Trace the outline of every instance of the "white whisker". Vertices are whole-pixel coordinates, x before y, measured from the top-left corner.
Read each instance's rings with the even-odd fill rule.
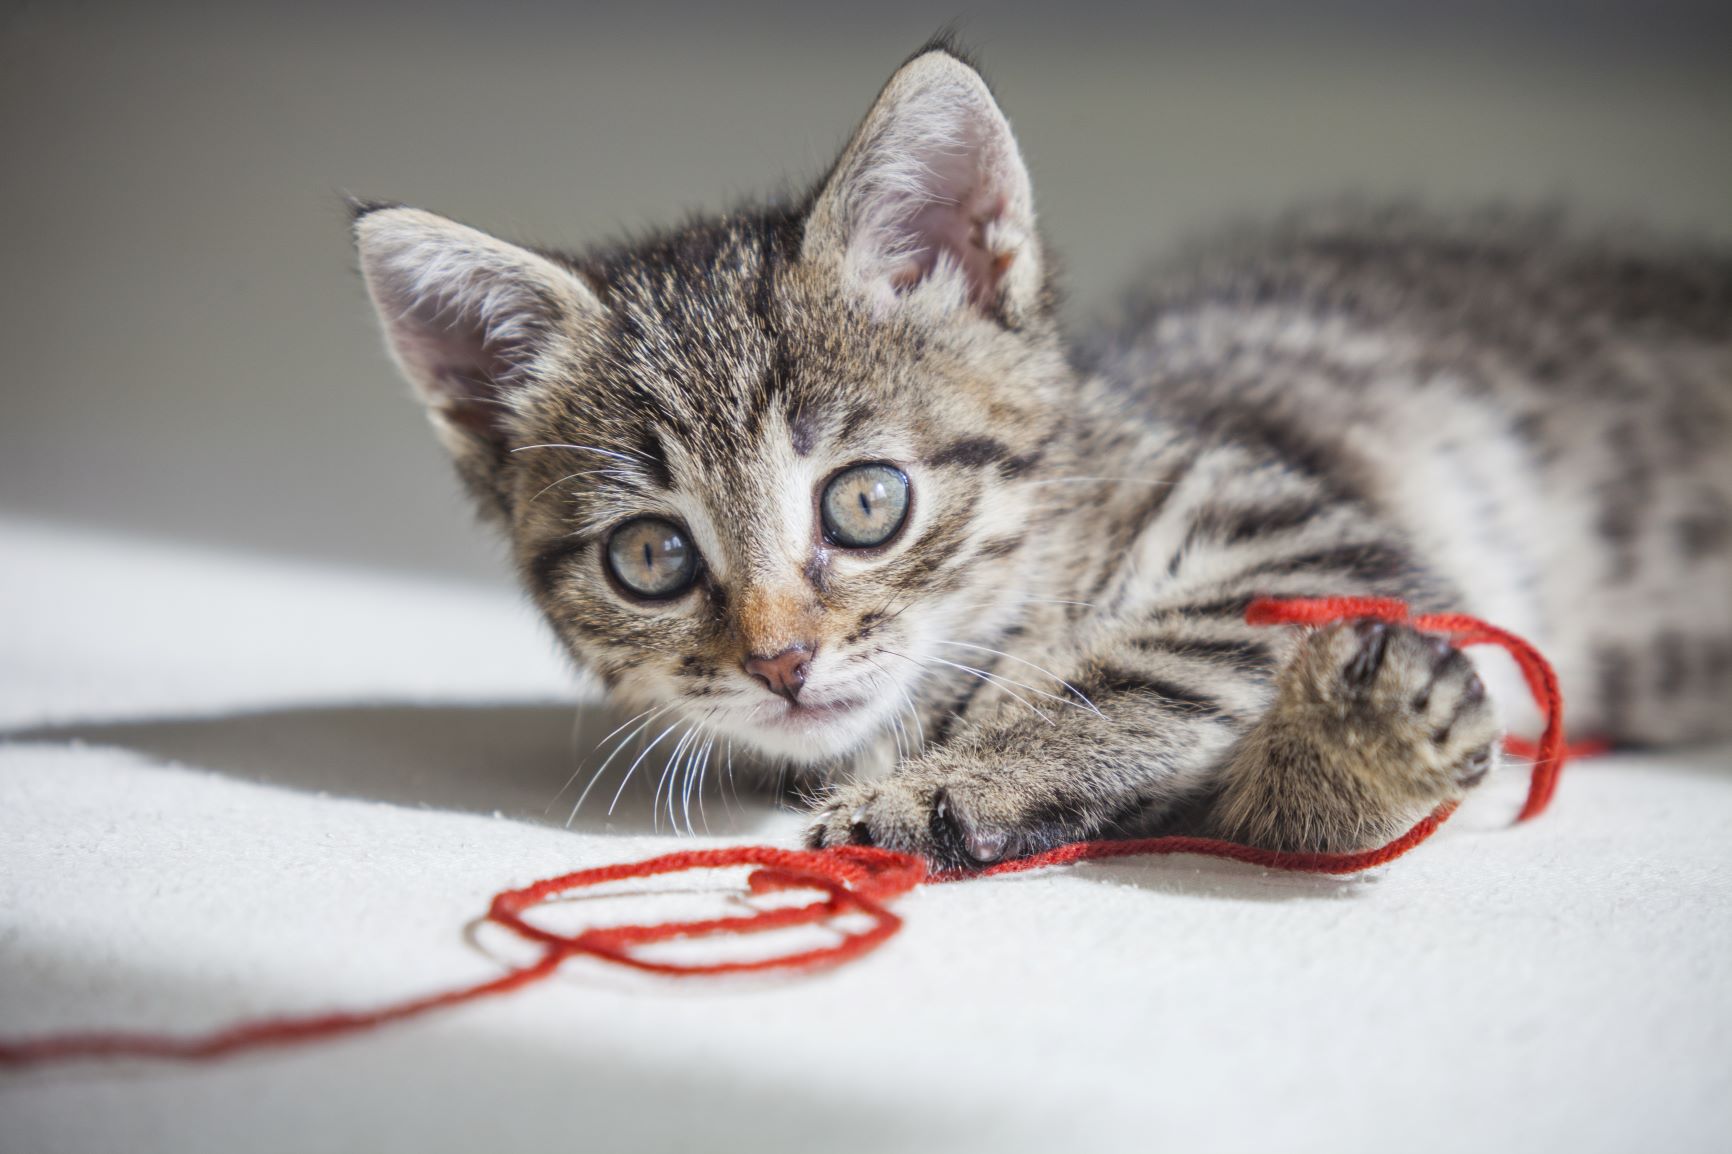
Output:
[[[695,737],[686,750],[677,779],[680,785],[680,793],[687,835],[695,835],[690,816],[690,797],[695,764],[706,740],[706,724],[716,711],[712,708],[697,724]],[[671,812],[675,794],[670,787],[669,800],[670,820],[678,832],[678,823]]]
[[[1010,688],[1008,681],[986,671],[934,657],[929,660],[973,675],[994,686],[1024,705],[1049,725],[1054,724],[1051,717]]]
[[[716,739],[713,735],[706,745],[704,755],[699,767],[696,789],[700,819],[706,836],[710,833],[703,797],[704,784],[710,757]]]
[[[603,468],[604,469],[585,470],[569,474],[550,483],[535,493],[526,504],[531,504],[551,490],[569,481],[591,476],[614,476],[631,482],[638,479],[635,475],[622,470]]]
[[[923,723],[919,710],[910,692],[905,688],[898,686],[916,727],[919,748],[918,752],[924,754],[927,743]]]
[[[689,760],[683,790],[683,809],[688,835],[695,835],[696,831],[692,823],[691,804],[694,780],[700,784],[700,816],[702,811],[701,796],[702,767],[706,762],[715,740],[713,734],[705,739],[701,749],[696,752]]]
[[[611,801],[607,812],[610,817],[613,813],[618,802],[637,767],[652,750],[670,733],[682,723],[677,721],[665,729],[645,748],[641,751],[626,772],[615,795]]]
[[[545,449],[561,449],[594,453],[632,464],[649,463],[649,459],[639,454],[629,454],[592,446],[567,443],[544,443],[521,446],[509,451],[514,454],[525,451]]]
[[[652,802],[652,822],[654,830],[659,831],[660,800],[664,784],[668,786],[668,810],[671,826],[677,834],[677,821],[673,807],[675,790],[674,785],[678,779],[677,767],[682,753],[697,732],[697,723],[693,722],[683,731],[670,753],[658,782]]]
[[[733,789],[734,775],[732,741],[730,736],[727,740],[726,761],[726,774],[719,784],[718,793],[723,802],[725,811],[729,819],[730,828],[737,828],[737,819],[733,809],[728,800],[728,792]]]
[[[910,753],[910,738],[899,711],[890,718],[897,731],[894,735],[898,749],[898,763],[909,759]],[[883,679],[884,684],[896,690],[912,711],[912,703],[906,691],[886,669],[870,657],[862,654],[860,658],[873,667]],[[922,749],[924,746],[924,737],[922,733]]]
[[[968,648],[1006,658],[1029,667],[1051,678],[1075,695],[1092,711],[1100,716],[1100,711],[1090,699],[1072,684],[1043,667],[1021,657],[998,650],[972,643],[949,640],[940,640],[935,643]]]
[[[604,744],[619,732],[651,711],[647,709],[630,718],[623,724],[596,742],[589,753],[584,756],[558,792],[552,797],[544,808],[544,814],[570,787],[576,781],[589,757]],[[573,721],[572,745],[575,746],[584,719],[581,705]]]
[[[669,702],[648,712],[649,716],[637,715],[645,718],[632,732],[621,738],[607,757],[592,775],[576,802],[565,824],[569,828],[590,792],[612,762],[628,743],[639,735],[657,718],[673,707],[675,703]],[[638,718],[634,718],[612,732],[618,733]],[[597,743],[597,748],[614,735],[610,734]]]

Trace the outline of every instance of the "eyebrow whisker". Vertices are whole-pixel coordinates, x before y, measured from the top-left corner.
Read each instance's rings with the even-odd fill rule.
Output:
[[[632,464],[645,463],[652,463],[650,459],[638,453],[625,453],[593,446],[568,443],[539,443],[514,448],[509,451],[513,454],[526,451],[548,449],[562,449],[574,451],[594,453]]]

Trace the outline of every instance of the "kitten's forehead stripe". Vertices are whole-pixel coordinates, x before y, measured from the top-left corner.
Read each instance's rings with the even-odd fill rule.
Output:
[[[651,481],[657,488],[665,490],[672,487],[672,479],[668,466],[662,436],[658,430],[652,426],[646,426],[641,432],[636,455],[642,461]]]
[[[815,405],[797,404],[794,412],[789,422],[792,445],[796,453],[802,456],[809,456],[816,444],[818,433],[817,409]]]
[[[939,467],[950,465],[979,468],[1009,456],[1011,451],[1008,446],[995,438],[984,436],[959,438],[946,444],[928,458],[927,464]]]

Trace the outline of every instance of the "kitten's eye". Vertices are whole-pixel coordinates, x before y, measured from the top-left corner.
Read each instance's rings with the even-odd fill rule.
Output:
[[[608,540],[606,552],[607,563],[614,577],[630,591],[644,598],[665,599],[682,592],[692,584],[696,574],[698,556],[680,526],[660,518],[644,517],[629,521],[615,529]]]
[[[850,468],[832,478],[825,489],[820,504],[825,536],[834,543],[849,548],[868,548],[884,544],[902,528],[908,513],[910,493],[910,481],[900,470],[885,464],[866,464]]]

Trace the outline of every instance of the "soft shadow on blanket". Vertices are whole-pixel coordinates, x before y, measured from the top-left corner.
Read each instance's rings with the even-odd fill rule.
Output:
[[[562,825],[615,742],[607,739],[624,718],[600,706],[509,705],[465,706],[382,705],[286,709],[228,716],[46,727],[0,733],[0,741],[77,742],[130,749],[150,758],[280,787],[424,808],[498,815],[539,824]],[[624,746],[596,781],[569,826],[582,832],[634,834],[688,828],[726,836],[787,838],[788,824],[770,790],[755,789],[742,759],[740,789],[726,787],[726,754],[716,749],[699,784],[694,773],[691,791],[658,789],[679,732],[638,758],[642,748],[662,730],[657,726]],[[1337,898],[1361,892],[1365,883],[1275,873],[1194,858],[1090,864],[1082,873],[1171,894],[1232,896],[1257,902]],[[1502,828],[1519,803],[1526,776],[1513,768],[1485,791],[1453,824],[1483,833]],[[1646,772],[1710,776],[1723,781],[1732,747],[1672,758]],[[1593,772],[1591,763],[1571,773]]]
[[[47,727],[0,734],[0,740],[76,742],[130,749],[156,759],[282,787],[410,806],[491,814],[544,824],[562,825],[618,738],[605,739],[625,718],[601,707],[532,705],[452,706],[381,705],[276,710],[221,717]],[[775,799],[742,779],[738,791],[728,785],[727,755],[718,742],[704,770],[701,792],[695,771],[690,790],[657,788],[680,735],[677,730],[638,760],[640,752],[663,728],[657,725],[624,746],[603,771],[570,824],[572,829],[637,833],[691,828],[721,834],[751,834],[775,814]]]
[[[278,787],[422,808],[488,814],[591,833],[637,834],[691,829],[723,836],[789,839],[788,823],[770,789],[756,787],[742,759],[738,789],[728,787],[725,753],[713,752],[699,791],[695,773],[690,793],[660,787],[679,731],[643,753],[664,727],[649,728],[602,768],[623,717],[601,706],[532,705],[470,706],[381,705],[284,709],[219,717],[70,725],[0,733],[0,741],[74,743],[124,748],[153,759]],[[1359,887],[1312,875],[1283,875],[1225,862],[1187,857],[1090,864],[1082,873],[1175,895],[1231,896],[1254,901],[1327,900]],[[598,770],[603,770],[574,817],[571,810]]]

